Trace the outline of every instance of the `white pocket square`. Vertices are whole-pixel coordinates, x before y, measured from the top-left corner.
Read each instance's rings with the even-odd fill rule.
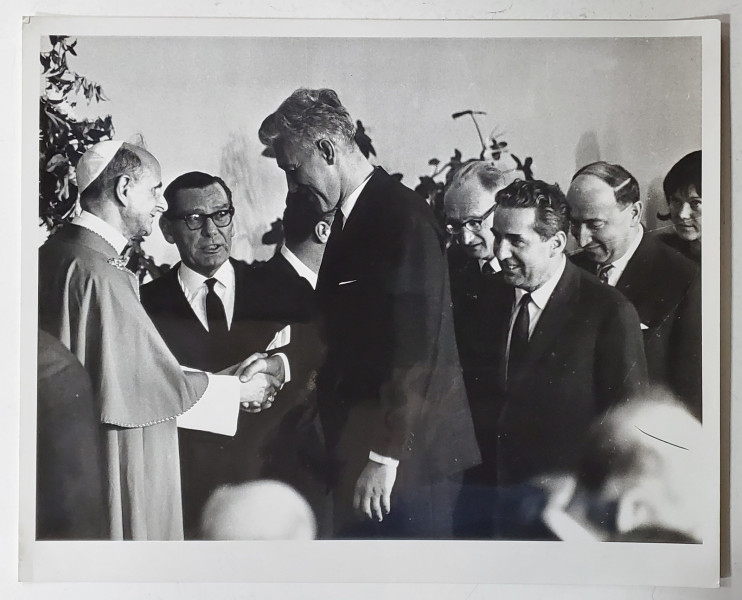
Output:
[[[359,280],[355,279],[353,280],[343,281],[338,283],[338,286],[345,285],[357,282]]]
[[[643,323],[640,323],[640,326],[641,330],[645,330],[649,329],[649,326]]]

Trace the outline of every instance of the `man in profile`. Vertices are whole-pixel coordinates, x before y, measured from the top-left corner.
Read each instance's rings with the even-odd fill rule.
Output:
[[[572,257],[575,264],[596,275],[606,284],[614,287],[630,300],[640,317],[650,379],[654,384],[667,386],[686,404],[697,418],[702,419],[701,352],[701,290],[700,273],[694,264],[678,252],[644,232],[641,222],[643,209],[638,182],[628,171],[619,165],[597,162],[583,167],[574,176],[567,196],[572,232],[582,251]]]
[[[318,402],[326,439],[334,465],[335,535],[342,537],[450,537],[453,510],[462,471],[480,461],[456,351],[443,240],[431,210],[425,201],[365,158],[354,140],[355,123],[332,89],[298,89],[261,123],[260,140],[273,148],[278,166],[285,171],[290,192],[303,189],[315,196],[325,212],[336,211],[319,274],[317,289],[328,356],[318,376]]]
[[[256,398],[250,384],[235,377],[183,371],[151,323],[138,299],[138,281],[120,256],[131,237],[150,235],[154,218],[167,207],[161,196],[160,166],[154,156],[143,148],[116,141],[106,141],[89,148],[77,164],[77,179],[83,213],[54,233],[39,250],[39,327],[59,339],[87,370],[93,387],[99,450],[103,458],[107,535],[110,539],[183,539],[176,424],[227,432],[235,427],[241,401],[261,405],[272,392],[275,382]]]
[[[531,501],[529,483],[542,483],[556,473],[572,471],[580,457],[585,436],[592,421],[610,407],[624,401],[642,389],[646,382],[646,366],[638,318],[632,306],[622,295],[568,262],[564,253],[567,241],[568,214],[566,201],[558,186],[539,181],[516,180],[498,193],[492,228],[495,240],[496,256],[502,269],[495,279],[495,311],[498,316],[497,339],[501,349],[498,365],[498,387],[503,407],[498,421],[497,480],[501,492],[502,536],[526,537],[532,534],[521,529],[519,522],[509,523],[510,509]]]

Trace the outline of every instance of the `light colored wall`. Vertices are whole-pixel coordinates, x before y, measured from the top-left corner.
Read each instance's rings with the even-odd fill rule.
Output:
[[[661,207],[661,178],[679,157],[701,146],[701,80],[700,43],[696,38],[652,39],[354,39],[141,38],[81,37],[70,67],[101,84],[110,100],[98,109],[112,114],[118,139],[142,133],[151,151],[161,160],[165,184],[184,171],[201,170],[222,175],[234,190],[238,211],[238,234],[234,254],[248,260],[266,258],[273,250],[260,244],[259,237],[282,212],[286,186],[283,176],[272,160],[261,156],[257,132],[260,123],[295,87],[333,87],[354,117],[363,120],[378,152],[378,162],[389,170],[404,173],[404,182],[412,188],[431,168],[426,164],[432,156],[446,161],[456,146],[466,157],[479,154],[479,141],[469,119],[452,120],[451,113],[466,109],[484,110],[489,114],[480,121],[485,134],[494,129],[501,130],[515,155],[533,157],[535,176],[566,187],[577,167],[597,159],[621,163],[636,176],[648,201],[647,225],[655,227],[654,212]],[[145,246],[159,261],[174,262],[178,254],[156,232]]]

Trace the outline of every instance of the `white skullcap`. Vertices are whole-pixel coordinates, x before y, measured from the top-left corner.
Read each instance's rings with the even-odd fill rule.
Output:
[[[76,176],[79,193],[82,193],[101,173],[113,158],[124,142],[111,140],[98,143],[88,149],[80,159],[76,167]]]

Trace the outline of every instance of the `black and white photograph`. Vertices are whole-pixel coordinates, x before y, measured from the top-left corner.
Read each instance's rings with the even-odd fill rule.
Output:
[[[720,281],[720,63],[718,22],[345,22],[38,18],[24,29],[23,197],[25,265],[21,327],[29,341],[22,352],[20,578],[29,581],[368,581],[365,565],[374,564],[378,580],[715,586],[719,577]]]

